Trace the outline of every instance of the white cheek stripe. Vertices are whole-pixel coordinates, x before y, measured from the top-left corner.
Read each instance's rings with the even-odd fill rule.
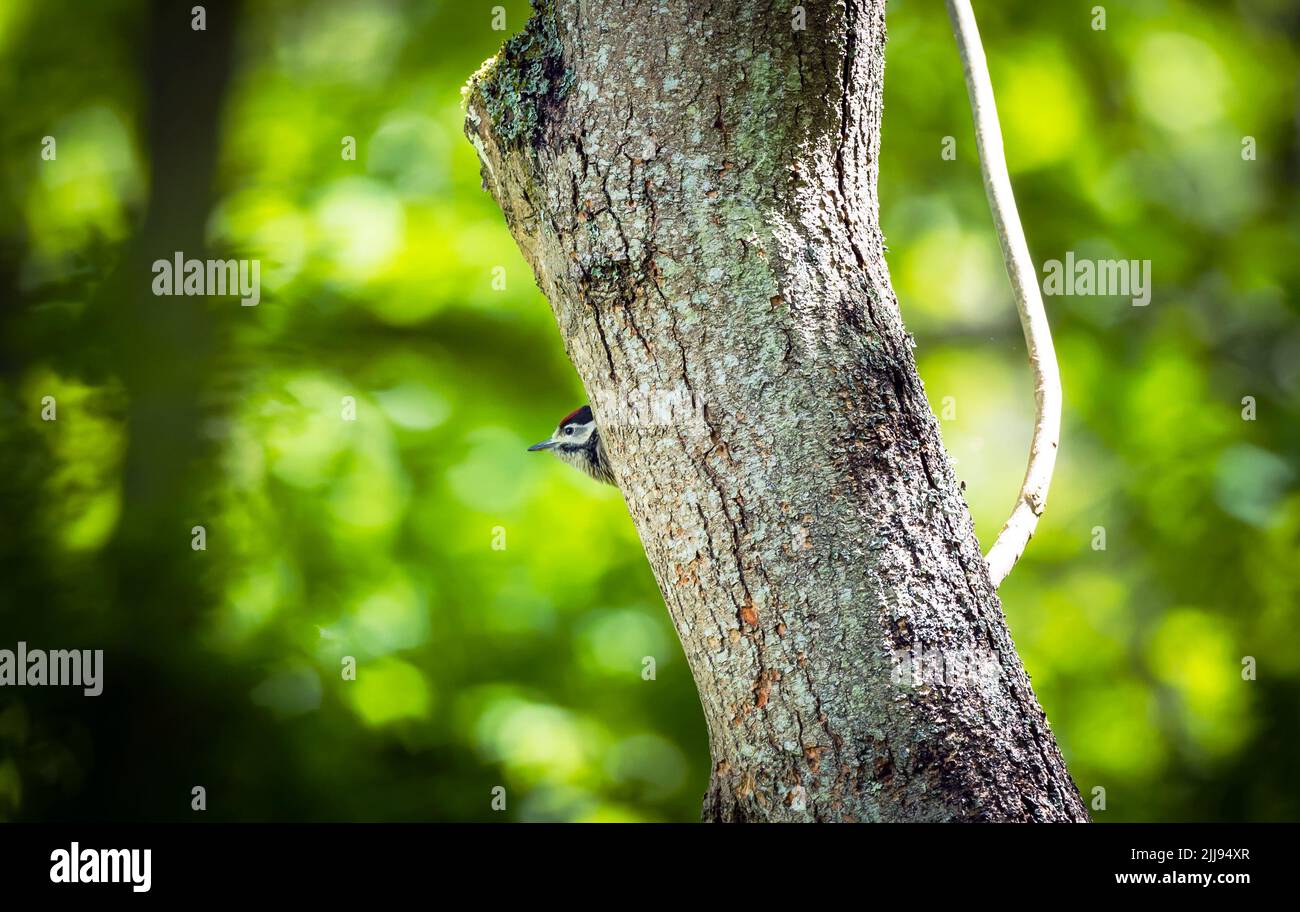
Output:
[[[557,429],[552,438],[559,442],[573,444],[581,444],[586,442],[590,437],[595,427],[594,422],[589,422],[588,424],[576,426],[574,435],[565,435],[563,426]]]

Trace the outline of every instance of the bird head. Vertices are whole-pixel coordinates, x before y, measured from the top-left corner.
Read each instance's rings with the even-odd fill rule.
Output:
[[[550,450],[564,462],[605,483],[614,484],[613,476],[606,458],[591,408],[585,405],[561,419],[551,437],[528,448],[529,451]]]
[[[596,427],[592,411],[587,404],[561,419],[551,437],[529,447],[528,451],[555,450],[557,455],[581,452],[591,443]]]

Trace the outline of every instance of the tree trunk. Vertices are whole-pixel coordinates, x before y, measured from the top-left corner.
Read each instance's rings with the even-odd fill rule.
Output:
[[[554,310],[569,356],[585,383],[610,459],[691,666],[709,727],[713,767],[703,818],[720,821],[1088,820],[1015,650],[921,384],[884,261],[876,193],[885,32],[883,0],[805,2],[806,31],[791,7],[732,0],[627,4],[594,0],[541,2],[526,28],[467,87],[467,131],[481,158],[483,177]]]

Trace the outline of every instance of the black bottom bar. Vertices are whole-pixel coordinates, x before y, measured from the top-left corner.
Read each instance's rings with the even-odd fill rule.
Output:
[[[1291,882],[1281,869],[1298,834],[1296,825],[890,826],[795,827],[506,825],[240,824],[182,825],[0,825],[0,883],[6,896],[77,894],[79,899],[97,899],[112,894],[207,898],[265,896],[334,899],[400,890],[452,902],[462,888],[476,884],[497,899],[516,893],[540,901],[569,897],[607,885],[631,901],[627,888],[671,892],[732,891],[841,887],[868,898],[899,889],[922,896],[1014,896],[1022,888],[1050,888],[1053,896],[1085,897],[1107,892],[1186,898],[1193,892],[1227,901],[1263,887],[1275,891]],[[144,874],[144,849],[148,849],[148,891]],[[92,876],[117,882],[84,883]]]

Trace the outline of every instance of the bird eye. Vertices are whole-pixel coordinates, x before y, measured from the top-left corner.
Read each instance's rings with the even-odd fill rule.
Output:
[[[566,435],[571,435],[575,432],[573,427],[566,427],[563,432]]]

